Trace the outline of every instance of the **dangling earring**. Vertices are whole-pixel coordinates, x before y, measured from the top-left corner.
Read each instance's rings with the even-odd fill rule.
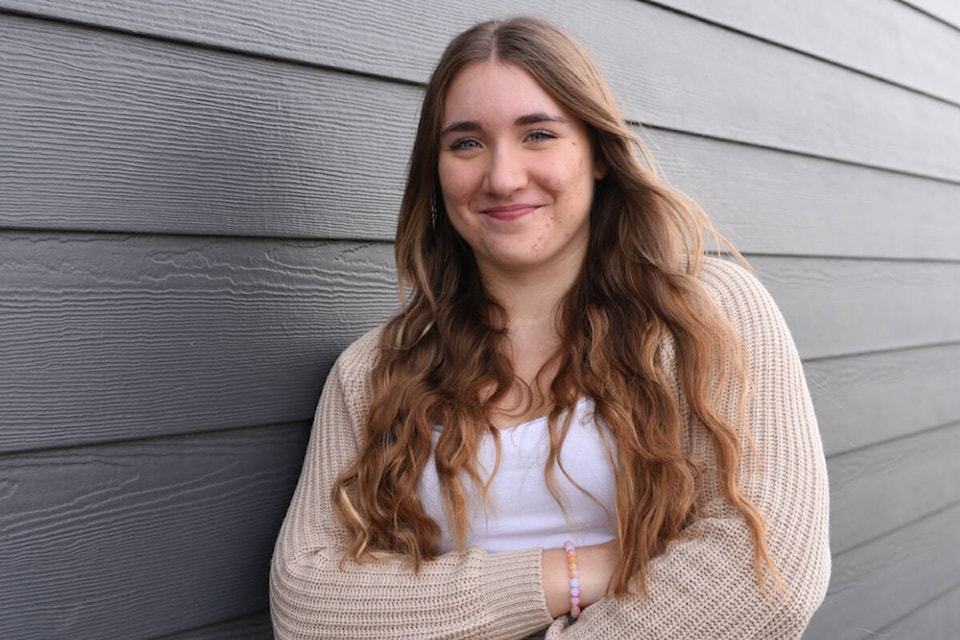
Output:
[[[436,201],[435,197],[431,199],[430,218],[431,228],[435,230],[439,223],[439,215]]]

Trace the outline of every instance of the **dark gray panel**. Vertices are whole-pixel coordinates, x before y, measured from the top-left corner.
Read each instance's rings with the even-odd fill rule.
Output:
[[[8,451],[310,419],[326,370],[344,347],[395,310],[397,299],[391,246],[173,237],[0,234],[0,406],[0,451]]]
[[[4,83],[15,90],[0,105],[0,206],[0,225],[9,227],[325,238],[392,238],[419,94],[417,89],[301,67],[87,31],[65,30],[27,21],[0,43],[7,56]],[[646,134],[669,178],[699,199],[743,251],[762,253],[960,259],[960,226],[955,224],[960,186],[688,135],[650,129]]]
[[[956,103],[960,103],[960,37],[955,30],[914,10],[899,0],[810,0],[788,4],[747,0],[657,0],[654,4],[667,6],[837,63]],[[957,3],[946,0],[945,4]]]
[[[960,181],[960,109],[813,58],[638,2],[610,2],[602,7],[566,0],[560,3],[535,0],[518,3],[499,0],[477,4],[432,6],[415,3],[374,3],[304,2],[293,7],[286,3],[254,3],[220,0],[198,8],[182,0],[160,5],[124,0],[72,3],[5,0],[3,6],[118,25],[123,27],[367,73],[422,82],[451,34],[481,18],[520,12],[545,14],[567,26],[587,44],[608,74],[628,118],[657,126]]]
[[[945,639],[960,638],[960,587],[956,587],[939,596],[934,600],[900,619],[881,631],[881,637],[894,639],[901,638],[905,640],[913,638],[936,639]]]
[[[311,68],[0,15],[0,141],[0,224],[5,226],[69,228],[263,236],[392,237],[405,160],[413,134],[418,91],[401,85],[372,82]]]
[[[960,422],[953,425],[828,458],[831,499],[831,546],[835,555],[960,501]]]
[[[0,333],[9,338],[0,344],[0,399],[7,409],[0,418],[1,451],[304,419],[311,415],[325,370],[347,343],[389,315],[397,307],[391,246],[294,241],[69,235],[41,237],[11,233],[0,235]],[[757,257],[753,261],[784,311],[803,354],[823,356],[956,340],[957,293],[960,265]],[[929,351],[915,357],[890,355],[867,357],[865,365],[843,361],[815,368],[811,380],[826,432],[840,421],[849,432],[832,433],[827,442],[869,443],[901,432],[882,420],[872,434],[869,409],[864,420],[849,424],[843,415],[898,387],[897,366],[934,378],[932,387],[924,387],[924,376],[904,384],[902,398],[933,399],[914,416],[907,404],[890,415],[916,428],[942,415],[953,421],[954,397],[951,373],[953,351]],[[876,384],[871,391],[858,388],[861,372]]]
[[[0,609],[0,637],[22,640],[95,638],[124,640],[155,636],[260,612],[267,608],[267,575],[273,544],[299,471],[309,427],[304,423],[229,432],[0,457]]]
[[[255,615],[210,626],[158,638],[155,640],[273,640],[274,637],[269,612],[263,612]]]
[[[804,636],[804,640],[864,640],[877,638],[880,630],[957,585],[960,574],[960,555],[957,551],[957,531],[960,526],[960,505],[955,505],[938,513],[834,557],[831,585],[824,605],[818,610]]]
[[[845,354],[864,353],[960,341],[960,324],[955,320],[960,314],[960,263],[913,262],[774,257],[757,257],[750,259],[759,276],[775,298],[792,331],[803,358],[819,358]]]

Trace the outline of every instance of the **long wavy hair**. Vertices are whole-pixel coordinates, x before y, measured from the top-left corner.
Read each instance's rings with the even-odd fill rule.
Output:
[[[492,407],[517,389],[518,380],[505,353],[507,315],[484,288],[473,254],[453,229],[444,208],[437,169],[443,106],[451,82],[469,62],[491,60],[509,63],[526,70],[556,102],[587,126],[596,159],[608,172],[595,186],[587,254],[581,273],[559,307],[562,349],[549,362],[555,374],[548,384],[550,453],[544,479],[556,499],[554,476],[561,448],[573,407],[581,396],[594,399],[596,420],[608,428],[615,474],[615,530],[619,561],[609,585],[615,594],[624,594],[634,579],[645,594],[645,568],[693,521],[705,473],[715,473],[722,492],[748,522],[754,541],[754,570],[762,589],[765,566],[776,581],[776,571],[767,551],[763,517],[739,489],[736,479],[741,450],[750,438],[718,409],[722,392],[743,388],[743,356],[732,330],[697,280],[706,232],[720,239],[699,206],[657,177],[648,151],[623,120],[602,77],[581,46],[560,28],[538,19],[522,17],[479,24],[452,40],[427,84],[398,222],[395,249],[403,309],[381,330],[378,361],[372,373],[372,398],[359,455],[334,486],[334,504],[350,538],[345,556],[361,562],[384,550],[406,555],[416,568],[437,555],[442,529],[423,509],[417,487],[433,453],[446,513],[462,549],[468,533],[466,479],[486,495],[487,479],[477,469],[476,456],[482,437],[499,435],[491,420]],[[716,463],[706,470],[685,451],[685,411],[690,411],[710,436]],[[665,350],[671,351],[676,370],[664,371]],[[444,425],[434,450],[431,426]]]

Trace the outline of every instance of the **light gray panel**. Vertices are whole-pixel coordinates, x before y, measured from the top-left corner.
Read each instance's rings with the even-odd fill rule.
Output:
[[[311,418],[327,368],[343,348],[398,307],[391,245],[328,244],[311,242],[116,236],[0,234],[0,406],[0,451],[6,451],[245,426]]]
[[[960,421],[960,344],[948,344],[919,349],[912,349],[810,361],[803,365],[814,402],[825,449],[828,454],[835,454]]]
[[[916,11],[898,0],[805,0],[801,2],[758,2],[754,0],[658,0],[652,4],[667,6],[834,62],[956,103],[960,103],[960,37],[955,30]],[[946,0],[956,6],[955,0]]]
[[[343,4],[338,2],[254,3],[220,0],[199,7],[183,0],[160,5],[132,0],[78,0],[63,7],[61,2],[4,0],[2,6],[105,23],[211,44],[422,83],[450,36],[477,20],[502,14],[539,13],[552,17],[585,41],[608,74],[628,118],[657,126],[960,181],[960,108],[797,53],[639,2],[608,2],[601,8],[574,0],[509,2],[497,0],[480,4],[376,3]]]
[[[273,640],[274,636],[269,611],[222,623],[182,632],[156,639],[157,640]]]
[[[916,638],[943,639],[960,638],[960,586],[946,592],[924,606],[908,614],[882,630],[881,637],[895,639],[900,638],[905,639]]]
[[[407,154],[413,137],[419,92],[415,88],[325,72],[318,69],[49,23],[0,16],[0,141],[0,224],[5,226],[70,228],[261,236],[392,237]]]
[[[831,547],[835,555],[960,501],[960,421],[953,425],[828,458],[831,499]]]
[[[756,253],[823,256],[960,259],[960,185],[706,138],[651,129],[644,133],[667,179],[699,201],[713,218],[719,229],[743,251]]]
[[[946,23],[960,29],[960,4],[953,0],[903,0],[904,3],[913,6]]]
[[[960,270],[960,263],[916,262],[748,256],[760,278],[774,297],[792,331],[802,358],[818,358],[846,354],[864,353],[960,341]]]
[[[815,615],[803,640],[874,640],[881,629],[957,585],[960,574],[960,555],[957,544],[957,532],[960,527],[960,505],[955,505],[934,515],[892,532],[834,558],[831,583],[825,602]]]
[[[0,457],[0,609],[0,637],[24,640],[93,638],[126,640],[151,637],[263,611],[267,605],[267,576],[273,543],[296,482],[308,432],[306,423],[246,430]]]

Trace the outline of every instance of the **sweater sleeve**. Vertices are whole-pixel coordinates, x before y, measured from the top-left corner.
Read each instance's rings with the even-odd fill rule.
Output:
[[[828,490],[825,461],[817,425],[796,348],[777,307],[759,282],[739,266],[713,259],[706,262],[701,279],[723,314],[729,318],[745,349],[747,373],[747,396],[745,418],[755,449],[745,444],[738,476],[741,489],[765,517],[769,550],[785,589],[780,593],[771,587],[765,596],[758,587],[753,568],[754,547],[746,520],[722,495],[712,473],[705,474],[699,518],[650,565],[647,577],[648,598],[630,594],[620,599],[606,598],[587,608],[575,623],[561,617],[550,627],[546,638],[556,640],[611,638],[654,640],[788,640],[800,638],[805,626],[824,597],[830,573],[828,533]],[[691,449],[709,467],[714,455],[703,429],[690,419]],[[722,401],[725,416],[735,420],[737,388],[731,388]]]
[[[547,626],[552,620],[546,608],[541,572],[541,551],[537,549],[491,555],[476,547],[461,553],[451,553],[425,563],[418,575],[400,558],[383,553],[377,561],[358,563],[342,560],[347,537],[332,508],[331,489],[338,475],[357,456],[361,427],[368,407],[368,378],[376,353],[376,333],[370,333],[346,350],[331,370],[322,393],[299,482],[276,543],[270,574],[271,612],[276,638],[283,640],[350,638],[400,639],[452,638],[491,639],[523,638]]]

